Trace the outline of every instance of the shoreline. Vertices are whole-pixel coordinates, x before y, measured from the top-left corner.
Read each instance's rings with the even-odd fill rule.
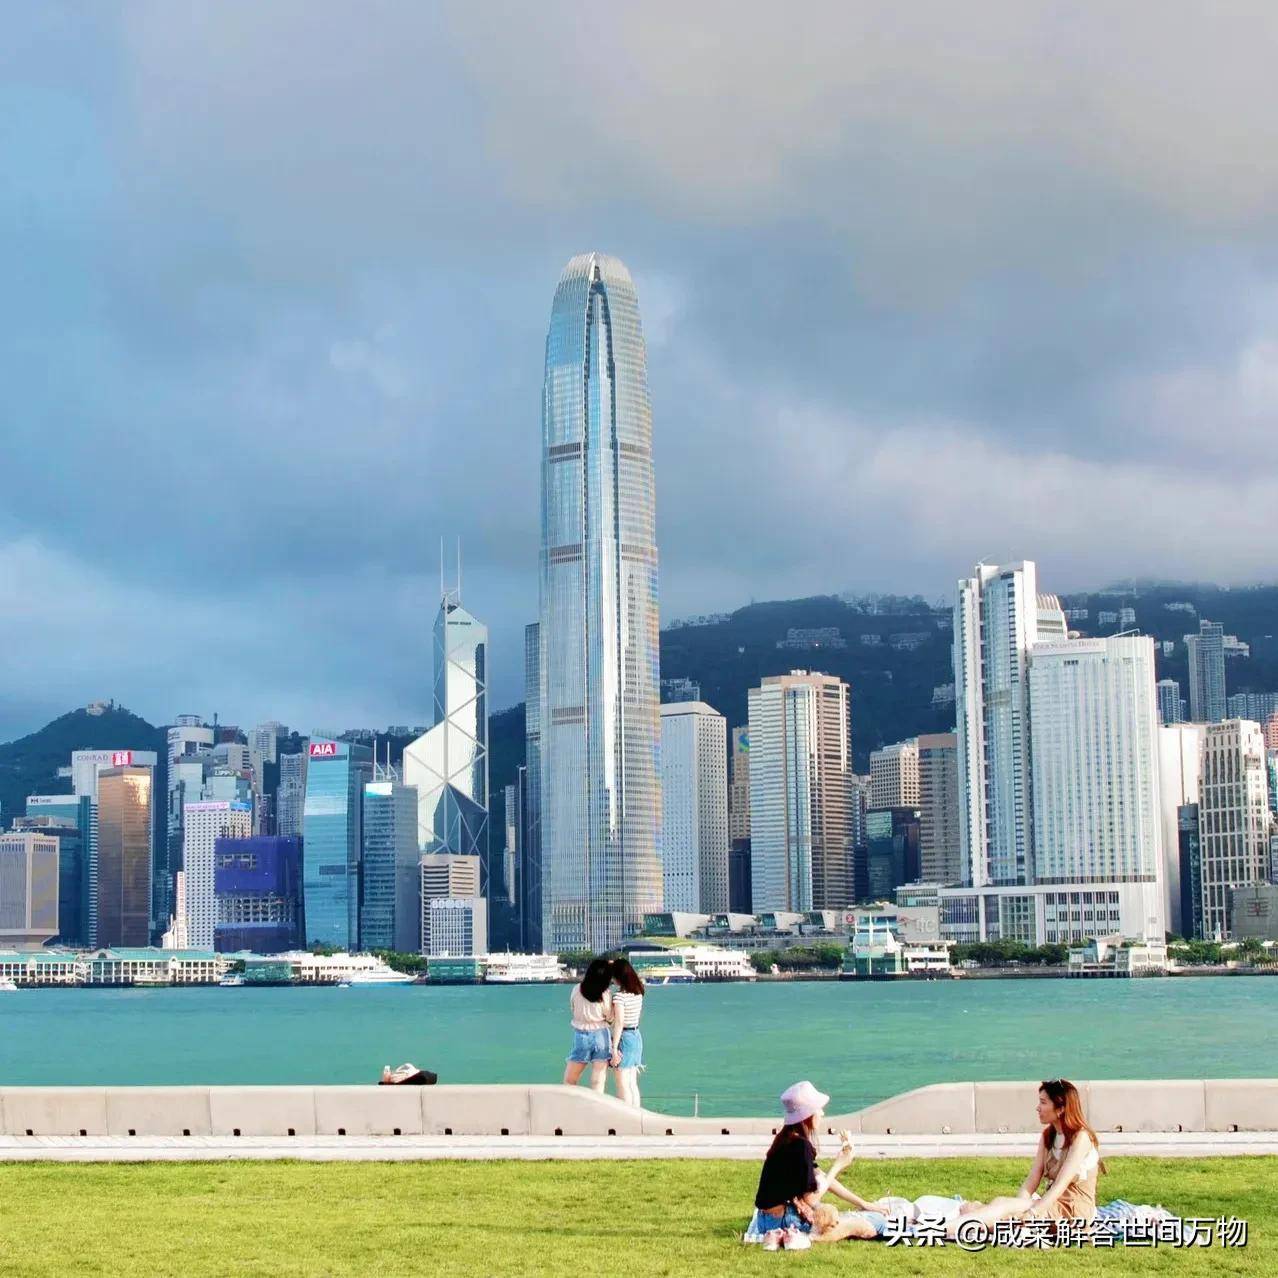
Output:
[[[784,973],[760,973],[752,978],[714,977],[683,983],[687,986],[818,983],[891,985],[910,985],[922,983],[959,984],[965,981],[1030,980],[1147,980],[1218,977],[1278,977],[1278,965],[1267,967],[1235,967],[1197,966],[1137,975],[1122,975],[1107,973],[1072,973],[1066,968],[1031,968],[1015,969],[993,968],[967,969],[959,973],[853,976],[837,970]],[[339,982],[249,982],[235,986],[222,986],[216,981],[163,983],[155,982],[83,984],[60,983],[20,984],[14,994],[35,990],[64,990],[291,989],[337,989]],[[395,983],[380,988],[510,988],[576,984],[576,978],[563,978],[552,981],[494,982],[436,981],[422,980]]]

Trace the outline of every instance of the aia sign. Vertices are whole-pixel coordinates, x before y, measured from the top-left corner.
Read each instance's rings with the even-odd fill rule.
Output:
[[[130,749],[125,751],[115,751],[112,755],[112,767],[131,766],[133,761],[133,753]]]
[[[325,742],[311,742],[309,746],[309,757],[314,758],[336,757],[338,752],[337,743],[330,741]]]

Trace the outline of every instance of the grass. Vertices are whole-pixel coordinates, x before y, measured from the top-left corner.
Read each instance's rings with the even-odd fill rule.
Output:
[[[846,1272],[871,1264],[876,1274],[1031,1273],[1224,1275],[1278,1273],[1278,1158],[1240,1157],[1202,1160],[1112,1159],[1100,1197],[1162,1203],[1182,1216],[1240,1215],[1249,1221],[1249,1245],[1236,1249],[1073,1249],[1049,1255],[1003,1249],[968,1256],[957,1249],[907,1249],[870,1243],[845,1243],[781,1257],[738,1244],[759,1170],[751,1163],[713,1161],[571,1162],[0,1164],[0,1273],[4,1278],[269,1275],[273,1278],[328,1275],[417,1276],[646,1275],[769,1274],[798,1265],[808,1274]],[[845,1178],[863,1193],[958,1192],[982,1198],[1014,1189],[1026,1169],[1022,1161],[969,1159],[868,1162]]]

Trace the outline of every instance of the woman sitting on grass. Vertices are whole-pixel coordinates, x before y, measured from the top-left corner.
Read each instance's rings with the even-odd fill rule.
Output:
[[[862,1209],[872,1205],[838,1183],[837,1176],[853,1160],[852,1148],[847,1133],[842,1131],[843,1147],[827,1174],[817,1168],[817,1126],[830,1099],[805,1080],[794,1085],[781,1095],[785,1124],[775,1137],[763,1163],[755,1201],[755,1212],[744,1238],[748,1241],[763,1241],[768,1250],[783,1245],[790,1248],[807,1246],[812,1216],[826,1190]]]
[[[1007,1219],[1081,1220],[1091,1222],[1096,1218],[1096,1194],[1098,1174],[1106,1169],[1099,1155],[1097,1137],[1086,1121],[1077,1088],[1066,1079],[1043,1081],[1038,1092],[1037,1117],[1045,1125],[1032,1166],[1017,1195],[996,1198],[969,1216],[988,1225]],[[1041,1196],[1036,1192],[1046,1177],[1049,1188]],[[957,1220],[948,1226],[949,1237],[956,1237]]]

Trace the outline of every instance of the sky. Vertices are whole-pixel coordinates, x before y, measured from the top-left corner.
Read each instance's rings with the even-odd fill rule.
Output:
[[[9,3],[0,53],[0,458],[1,740],[93,699],[112,697],[156,723],[191,712],[245,725],[274,717],[302,730],[428,723],[440,539],[462,539],[464,604],[491,628],[492,708],[522,699],[521,627],[537,613],[539,399],[549,306],[562,265],[583,250],[617,254],[634,274],[649,348],[663,619],[818,593],[886,590],[944,598],[976,560],[1037,559],[1044,588],[1066,591],[1133,576],[1272,581],[1278,487],[1278,83],[1278,7],[1263,2],[1135,0],[1122,6],[1024,0],[806,3],[505,4],[240,0],[73,5]]]

